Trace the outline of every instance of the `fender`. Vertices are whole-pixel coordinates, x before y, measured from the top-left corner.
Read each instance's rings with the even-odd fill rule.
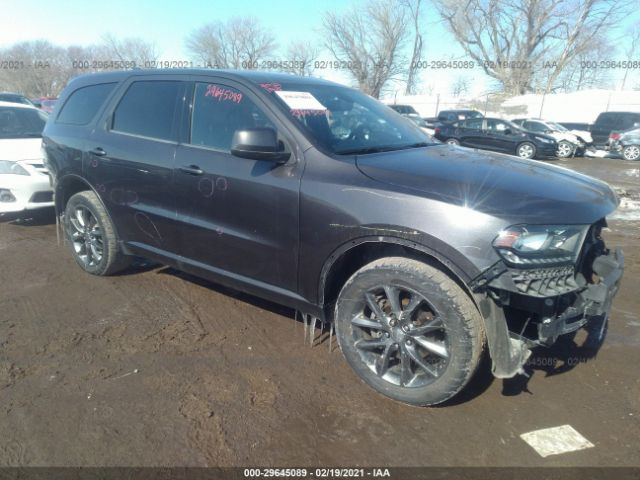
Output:
[[[441,253],[442,248],[437,250],[429,246],[399,237],[391,236],[383,236],[378,235],[359,237],[350,240],[337,247],[326,260],[321,271],[318,288],[318,297],[320,305],[324,305],[325,301],[324,296],[324,291],[328,275],[336,261],[350,250],[365,243],[371,243],[396,245],[412,249],[432,257],[437,260],[450,270],[465,287],[471,292],[467,286],[469,281],[481,274],[479,269],[461,255],[457,256],[454,261],[448,256]],[[435,243],[440,241],[433,239]]]

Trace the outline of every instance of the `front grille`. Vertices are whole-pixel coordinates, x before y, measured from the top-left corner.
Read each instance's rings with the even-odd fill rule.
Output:
[[[574,266],[539,269],[524,270],[512,270],[512,278],[517,289],[524,294],[544,297],[560,295],[570,292],[578,288],[580,284],[576,283]]]
[[[53,200],[53,192],[49,191],[40,191],[42,192],[37,192],[32,195],[30,201],[32,203],[43,203],[52,202]]]

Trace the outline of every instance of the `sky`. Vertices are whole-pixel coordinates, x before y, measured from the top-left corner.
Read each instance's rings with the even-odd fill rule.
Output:
[[[62,46],[96,44],[106,32],[119,37],[140,37],[155,44],[163,60],[189,60],[184,41],[190,32],[207,23],[236,16],[252,15],[258,18],[264,26],[272,32],[283,52],[290,41],[297,40],[321,41],[320,28],[323,15],[327,10],[339,13],[360,2],[356,0],[283,0],[268,2],[252,0],[209,1],[189,0],[109,0],[105,1],[79,0],[1,0],[3,17],[0,21],[0,48],[19,41],[45,39]],[[424,24],[424,56],[428,60],[468,59],[431,8],[427,8]],[[491,83],[477,68],[473,70],[424,70],[421,76],[423,91],[431,90],[435,93],[449,93],[452,84],[458,76],[467,76],[470,80],[471,94],[477,95],[491,88]],[[344,73],[333,70],[325,70],[314,73],[319,76],[344,83],[350,82]],[[286,60],[284,53],[278,53],[277,59]],[[331,59],[325,54],[322,59]]]

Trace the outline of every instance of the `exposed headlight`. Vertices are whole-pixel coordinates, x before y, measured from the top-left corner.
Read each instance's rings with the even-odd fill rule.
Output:
[[[14,161],[0,160],[0,174],[29,175],[29,172],[23,167],[19,164]]]
[[[555,140],[545,138],[543,137],[537,137],[536,135],[535,139],[543,143],[553,143],[554,141]]]
[[[506,262],[515,266],[542,266],[575,263],[581,248],[589,226],[575,225],[551,225],[547,226],[531,225],[515,225],[500,232],[493,242],[493,245]]]

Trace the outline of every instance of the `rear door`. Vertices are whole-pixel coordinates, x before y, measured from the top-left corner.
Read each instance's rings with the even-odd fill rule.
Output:
[[[459,123],[462,125],[461,134],[461,145],[474,148],[487,148],[487,142],[486,135],[484,131],[485,127],[483,118],[475,118],[466,120]]]
[[[187,109],[186,131],[176,153],[175,185],[172,193],[176,200],[182,241],[182,253],[187,263],[215,274],[231,277],[243,277],[241,281],[266,284],[292,291],[297,290],[298,226],[299,190],[302,165],[294,155],[286,166],[269,161],[240,158],[230,154],[232,136],[236,130],[261,127],[273,127],[289,152],[293,143],[285,128],[264,101],[249,89],[231,80],[213,77],[194,77]]]
[[[176,206],[172,195],[173,173],[178,131],[187,82],[182,77],[153,75],[146,77],[133,77],[123,83],[97,127],[87,142],[88,158],[85,174],[101,196],[115,223],[120,238],[132,247],[144,251],[147,255],[175,253],[177,249],[176,236]]]

